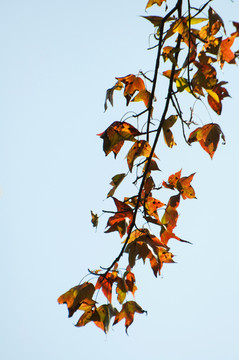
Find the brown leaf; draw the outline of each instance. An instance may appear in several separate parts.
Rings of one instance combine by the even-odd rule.
[[[134,319],[134,315],[136,312],[141,314],[145,312],[135,301],[129,301],[125,303],[124,303],[120,312],[116,314],[115,319],[113,325],[117,324],[117,323],[123,319],[125,319],[126,334],[128,328],[132,323]]]
[[[139,140],[141,141],[136,141],[134,145],[132,146],[127,155],[127,161],[130,172],[132,172],[133,165],[136,158],[140,156],[149,157],[149,156],[151,152],[151,148],[150,144],[147,141],[143,140]],[[153,156],[154,157],[158,158],[157,157],[154,153]]]

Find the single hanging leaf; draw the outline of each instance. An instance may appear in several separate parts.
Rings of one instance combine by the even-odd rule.
[[[177,144],[175,143],[173,135],[170,129],[175,123],[178,117],[177,115],[171,115],[169,118],[164,121],[163,125],[163,129],[164,139],[168,147],[172,148],[172,147]]]
[[[234,52],[230,49],[234,42],[235,38],[238,35],[233,35],[221,41],[218,58],[220,63],[221,68],[223,68],[224,64],[225,61],[230,64],[236,64]]]
[[[179,191],[183,198],[183,199],[190,198],[196,198],[194,189],[193,188],[191,185],[191,181],[192,181],[195,174],[196,173],[194,173],[187,177],[183,177],[178,180],[176,186],[177,190]]]
[[[171,231],[176,227],[177,222],[178,218],[178,214],[177,210],[176,210],[179,205],[180,199],[180,194],[176,194],[178,195],[171,196],[169,200],[163,216],[161,220],[161,223],[166,226],[165,227]]]
[[[86,311],[85,312],[80,318],[75,326],[80,327],[84,326],[88,323],[92,321],[94,322],[94,324],[104,331],[106,333],[108,332],[111,318],[117,314],[119,312],[114,308],[113,308],[111,304],[104,304],[97,308]]]
[[[103,133],[98,134],[103,140],[103,149],[105,153],[106,157],[111,151],[114,151],[116,155],[117,155],[121,148],[125,140],[126,141],[135,141],[135,136],[137,136],[141,134],[137,129],[130,124],[123,122],[116,121],[110,125]]]
[[[135,301],[129,301],[125,303],[124,303],[120,312],[116,314],[115,319],[113,325],[117,324],[117,323],[123,319],[125,319],[125,323],[126,333],[128,328],[132,323],[134,319],[134,315],[136,312],[141,314],[145,312],[146,314],[146,311],[141,308]]]
[[[210,90],[207,90],[208,94],[208,102],[211,108],[219,115],[221,114],[222,108],[222,102],[223,98],[227,97],[231,97],[226,89],[227,88],[220,86],[227,83],[225,82],[221,82],[216,85]]]
[[[124,302],[126,295],[129,292],[131,292],[133,296],[137,288],[135,284],[135,278],[134,274],[130,271],[129,266],[128,269],[124,274],[123,278],[118,277],[117,279],[117,283],[116,292],[118,295],[117,299],[121,305]]]
[[[107,228],[109,225],[109,229],[105,231],[107,233],[115,231],[118,231],[121,238],[125,233],[127,231],[128,231],[132,221],[133,217],[133,212],[131,207],[123,202],[122,202],[117,199],[113,197],[112,198],[114,201],[117,208],[117,211],[115,215],[109,218],[107,224]]]
[[[123,88],[123,84],[119,81],[117,81],[115,85],[111,88],[107,90],[106,95],[104,106],[105,111],[106,111],[108,107],[107,104],[107,100],[109,101],[112,106],[113,106],[113,96],[114,90],[121,90]]]
[[[110,272],[105,275],[100,275],[95,286],[95,289],[102,289],[103,294],[106,296],[107,300],[111,303],[112,297],[112,284],[115,282],[118,275],[117,271],[114,271]]]
[[[149,216],[153,216],[154,217],[159,221],[159,217],[157,212],[157,208],[158,209],[165,205],[165,204],[158,200],[152,197],[148,196],[146,199],[145,204],[145,208],[146,212]]]
[[[125,84],[124,95],[126,99],[126,105],[128,105],[132,97],[136,91],[138,91],[145,90],[145,86],[144,82],[141,78],[136,76],[132,74],[131,74],[124,77],[117,77],[116,79],[121,82]]]
[[[143,101],[147,109],[148,107],[149,101],[151,93],[148,91],[144,89],[144,90],[139,91],[139,93],[130,101],[132,102],[136,102]]]
[[[141,141],[136,141],[134,145],[132,146],[127,155],[127,161],[130,172],[132,172],[133,165],[136,158],[140,156],[149,157],[149,156],[151,152],[151,148],[150,144],[147,141],[143,140],[139,140]],[[153,156],[154,157],[158,158],[154,153]]]
[[[66,303],[68,308],[69,315],[68,316],[70,317],[78,310],[82,303],[86,300],[91,300],[95,290],[95,288],[93,284],[88,282],[86,282],[81,285],[75,286],[65,293],[58,298],[58,303],[61,304]]]
[[[203,126],[204,127],[199,127],[195,130],[189,135],[188,143],[190,144],[193,142],[198,141],[204,150],[209,154],[212,159],[217,148],[220,136],[221,136],[224,142],[225,142],[225,137],[219,125],[217,124],[211,123]]]
[[[97,214],[95,214],[92,210],[91,213],[91,219],[92,217],[91,222],[91,223],[94,225],[92,226],[97,228],[98,224],[98,220],[99,218]]]
[[[113,187],[109,192],[107,195],[107,199],[108,197],[112,197],[114,195],[115,191],[125,177],[127,175],[124,173],[120,173],[122,174],[118,174],[113,177],[111,182],[110,183]]]
[[[146,6],[145,10],[155,4],[158,4],[156,5],[161,6],[163,2],[166,2],[166,0],[149,0]]]

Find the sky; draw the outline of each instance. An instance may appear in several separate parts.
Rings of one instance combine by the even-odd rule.
[[[227,88],[232,98],[224,99],[222,116],[218,117],[213,111],[207,112],[203,104],[195,105],[195,118],[200,126],[209,122],[219,122],[227,141],[225,147],[220,143],[212,161],[197,143],[188,148],[180,134],[180,127],[175,127],[176,147],[168,149],[161,138],[157,152],[160,169],[159,181],[167,180],[168,176],[182,168],[184,176],[196,172],[193,182],[197,199],[183,201],[180,205],[180,214],[176,234],[194,244],[169,243],[177,263],[164,265],[161,277],[156,279],[149,267],[138,264],[136,270],[138,291],[135,300],[148,312],[148,316],[136,314],[134,324],[128,329],[129,337],[125,334],[123,322],[113,327],[106,335],[92,323],[81,329],[74,326],[80,316],[68,319],[66,306],[57,304],[57,297],[80,282],[88,270],[109,265],[118,254],[121,244],[117,234],[104,234],[107,217],[101,216],[98,230],[93,229],[90,220],[90,210],[101,214],[102,209],[113,210],[112,199],[106,200],[112,176],[125,170],[124,153],[115,161],[111,155],[105,157],[102,148],[102,140],[96,136],[114,121],[119,121],[126,111],[143,111],[143,106],[138,103],[127,109],[120,93],[115,94],[114,107],[104,112],[105,91],[114,85],[115,77],[153,70],[155,52],[146,50],[151,41],[152,25],[139,15],[145,15],[146,0],[117,1],[37,0],[1,0],[0,5],[0,44],[1,48],[0,67],[1,76],[0,89],[0,233],[2,245],[0,258],[1,286],[0,358],[11,360],[70,359],[120,359],[124,358],[172,360],[239,360],[238,330],[238,308],[239,298],[238,281],[238,194],[236,183],[239,174],[237,157],[238,151],[238,66],[225,64],[219,79],[229,81]],[[212,6],[224,19],[228,34],[232,31],[231,20],[239,21],[239,3],[228,1],[213,1]],[[165,85],[160,74],[154,112],[160,115],[161,91]],[[181,98],[186,117],[192,104],[187,96]],[[117,194],[119,198],[132,190],[123,185]],[[147,14],[160,15],[155,4]]]

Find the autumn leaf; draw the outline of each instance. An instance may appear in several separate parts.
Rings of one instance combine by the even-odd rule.
[[[117,77],[116,79],[124,84],[125,84],[124,93],[124,95],[126,99],[126,105],[128,105],[132,97],[136,91],[146,90],[145,89],[145,85],[143,80],[141,80],[143,79],[132,74],[131,74],[124,77]]]
[[[227,83],[228,82],[221,82],[216,85],[210,90],[207,90],[208,94],[208,102],[212,109],[219,115],[221,114],[222,108],[222,99],[226,97],[230,97],[225,87],[220,86]]]
[[[132,102],[136,102],[143,101],[147,109],[148,107],[149,101],[151,93],[148,91],[144,89],[144,90],[139,91],[137,95],[130,101]]]
[[[177,115],[171,115],[170,117],[166,119],[163,123],[163,129],[164,139],[167,145],[171,148],[175,145],[176,145],[172,132],[170,129],[175,123],[178,117]]]
[[[99,218],[97,214],[95,214],[92,210],[91,213],[91,223],[94,225],[92,226],[97,228],[98,224],[98,220]]]
[[[105,296],[110,303],[111,303],[112,297],[112,284],[116,281],[117,275],[118,277],[117,271],[111,271],[113,272],[109,272],[105,275],[100,275],[95,286],[95,289],[102,289],[102,291]]]
[[[133,212],[130,206],[124,203],[113,197],[112,198],[114,201],[117,208],[117,211],[115,215],[109,218],[107,224],[110,228],[104,232],[108,233],[114,231],[118,231],[121,238],[125,233],[127,229],[128,232],[133,218]]]
[[[68,308],[69,315],[68,316],[70,317],[78,310],[81,305],[85,300],[92,299],[93,293],[94,295],[95,288],[93,284],[88,282],[86,282],[81,285],[75,286],[65,293],[58,298],[58,303],[61,304],[66,303]]]
[[[149,216],[152,216],[159,220],[159,215],[158,217],[157,209],[158,209],[165,205],[165,204],[158,200],[152,197],[148,196],[146,199],[145,204],[144,203],[146,212]]]
[[[107,198],[113,196],[117,188],[125,177],[127,175],[124,173],[120,173],[122,174],[118,174],[113,177],[112,176],[112,181],[110,183],[113,187],[109,192],[107,195]]]
[[[230,64],[236,64],[234,52],[230,49],[233,44],[236,37],[237,37],[237,32],[236,34],[229,37],[221,41],[219,52],[219,56],[218,56],[221,68],[223,68],[224,64],[224,62],[226,62]]]
[[[81,327],[92,321],[95,325],[101,329],[106,333],[108,332],[111,318],[117,314],[119,312],[110,304],[104,304],[97,308],[86,311],[85,312],[80,318],[75,326],[77,327]]]
[[[171,62],[176,66],[177,66],[176,60],[174,56],[174,55],[177,51],[178,50],[171,46],[165,46],[163,49],[162,55],[164,60],[164,62],[168,60],[169,58]]]
[[[151,148],[150,144],[147,141],[143,140],[139,140],[141,141],[136,141],[134,145],[132,146],[127,155],[127,161],[130,172],[132,172],[133,165],[136,158],[140,156],[149,157],[151,152]],[[154,153],[153,156],[154,157],[158,158]]]
[[[106,111],[108,107],[107,104],[107,100],[109,101],[112,106],[113,106],[113,96],[114,90],[121,90],[123,88],[123,84],[119,81],[117,81],[115,85],[112,88],[108,89],[106,93],[106,97],[104,105],[105,112]]]
[[[130,124],[126,122],[122,122],[116,121],[110,125],[103,133],[98,134],[103,140],[103,149],[105,153],[106,157],[111,151],[113,151],[117,154],[121,148],[125,140],[126,141],[135,141],[135,136],[142,134],[134,127]],[[118,149],[117,146],[120,145]],[[117,151],[116,153],[116,149],[117,147]]]
[[[123,319],[125,319],[126,334],[128,328],[132,323],[134,319],[134,316],[136,312],[141,314],[147,312],[141,308],[135,301],[128,301],[122,305],[122,308],[120,312],[116,314],[115,319],[113,325],[117,324],[117,323]]]
[[[171,196],[169,200],[161,221],[162,224],[166,226],[166,228],[172,231],[176,226],[178,218],[178,214],[177,210],[176,210],[179,205],[180,199],[180,194],[176,194],[178,195]]]
[[[178,180],[176,186],[177,190],[179,191],[183,198],[183,199],[190,198],[196,198],[195,196],[195,192],[192,186],[191,185],[191,181],[192,181],[195,174],[196,173],[194,173],[187,177],[183,177]]]
[[[193,142],[198,141],[204,150],[209,154],[212,159],[217,148],[220,137],[220,135],[225,143],[225,137],[219,125],[217,124],[211,123],[203,126],[204,127],[199,127],[195,130],[189,135],[188,143],[190,144]]]
[[[158,4],[156,5],[161,6],[163,2],[166,2],[166,0],[149,0],[146,6],[145,10],[155,4]]]
[[[135,276],[131,271],[130,266],[128,266],[126,271],[123,276],[123,278],[118,277],[117,279],[117,283],[116,292],[118,294],[117,299],[121,305],[123,303],[126,297],[127,292],[131,292],[133,296],[137,288],[135,284]]]

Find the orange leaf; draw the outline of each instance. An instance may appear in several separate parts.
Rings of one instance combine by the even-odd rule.
[[[194,173],[187,177],[184,177],[180,178],[177,182],[176,187],[180,193],[182,195],[183,199],[190,198],[195,198],[195,192],[193,188],[190,184],[194,177],[195,173]]]
[[[118,145],[120,144],[120,149],[124,142],[125,141],[135,141],[135,136],[142,134],[134,127],[130,124],[125,122],[123,122],[116,121],[110,125],[103,133],[98,134],[103,140],[103,149],[106,155],[107,156],[110,152],[115,150]]]
[[[158,221],[159,219],[159,215],[158,217],[157,209],[160,208],[165,205],[165,204],[158,200],[150,196],[146,198],[145,204],[145,208],[148,215],[151,216],[155,217]]]
[[[212,159],[217,148],[220,136],[220,134],[225,143],[225,137],[219,125],[218,124],[210,123],[212,124],[207,124],[202,127],[200,127],[193,131],[189,136],[189,137],[188,141],[190,145],[193,142],[198,141],[204,150],[209,154]]]
[[[125,84],[124,95],[126,99],[126,105],[128,105],[131,99],[135,92],[136,91],[140,91],[145,89],[145,86],[144,81],[139,77],[134,76],[136,75],[131,74],[124,77],[117,77],[116,79],[121,82]]]
[[[58,298],[58,303],[61,304],[66,303],[68,308],[69,316],[70,317],[77,311],[83,302],[92,299],[93,293],[94,295],[95,288],[93,284],[88,282],[86,282],[81,285],[75,286],[65,293]]]
[[[166,0],[149,0],[147,4],[145,9],[146,9],[150,7],[155,4],[158,4],[156,5],[161,6],[164,1],[166,2]]]
[[[128,328],[132,323],[134,319],[134,316],[135,312],[142,314],[142,313],[146,312],[134,301],[128,301],[122,305],[122,308],[120,312],[116,314],[115,319],[113,325],[117,324],[117,323],[123,319],[125,319],[126,334]]]
[[[113,271],[108,273],[105,275],[100,275],[95,286],[95,289],[99,289],[101,288],[103,289],[101,290],[111,304],[112,294],[112,285],[115,281],[117,277],[117,271]]]
[[[110,183],[113,187],[109,192],[107,195],[107,198],[113,196],[115,192],[115,191],[125,177],[127,175],[124,173],[120,173],[122,174],[118,174],[113,177],[112,176],[112,181]]]
[[[236,64],[234,52],[230,49],[234,42],[236,35],[237,37],[237,32],[236,34],[229,37],[224,40],[223,39],[220,46],[219,55],[219,59],[221,67],[222,69],[224,65],[225,60],[228,63],[232,64]]]
[[[219,115],[221,114],[222,108],[222,100],[224,97],[228,97],[230,96],[225,88],[226,87],[221,87],[221,85],[227,83],[225,82],[220,82],[211,89],[210,92],[207,89],[208,93],[208,102],[212,109]]]
[[[135,159],[140,156],[149,157],[151,152],[151,148],[150,144],[147,141],[143,140],[139,140],[141,141],[136,141],[134,145],[132,146],[127,155],[127,161],[130,172],[132,172],[133,164]],[[154,153],[153,156],[154,157],[158,158],[157,157]]]
[[[139,91],[139,93],[130,101],[135,102],[143,101],[146,107],[148,108],[149,101],[151,93],[148,91],[144,89],[144,90]]]
[[[125,233],[127,229],[127,232],[131,224],[133,217],[133,212],[130,206],[124,203],[113,197],[112,197],[114,201],[117,208],[117,211],[115,215],[109,218],[107,224],[110,228],[106,231],[105,230],[106,233],[114,231],[118,231],[121,238]]]

